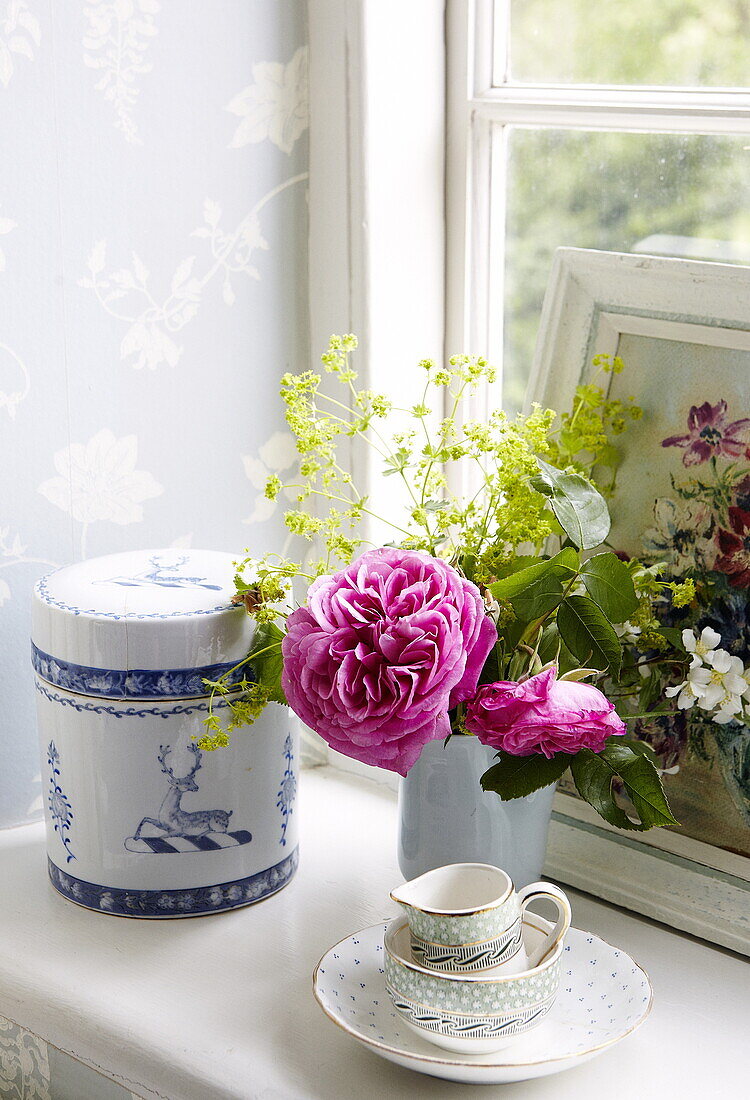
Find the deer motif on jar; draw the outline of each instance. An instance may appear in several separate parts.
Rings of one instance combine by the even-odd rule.
[[[166,758],[171,751],[171,746],[161,746],[157,757],[161,765],[162,772],[168,777],[169,789],[163,800],[156,817],[144,817],[135,832],[133,840],[140,840],[144,826],[151,825],[161,830],[161,835],[189,837],[200,836],[210,833],[227,833],[231,812],[220,809],[188,811],[182,809],[181,802],[184,794],[198,791],[199,787],[194,777],[202,765],[202,752],[197,745],[190,744],[186,747],[194,756],[194,764],[185,776],[176,776],[172,768],[167,765]]]

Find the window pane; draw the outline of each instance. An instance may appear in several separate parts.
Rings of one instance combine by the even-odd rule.
[[[750,4],[745,0],[510,0],[510,72],[512,81],[551,84],[579,83],[583,84],[739,87],[750,84]],[[507,10],[504,0],[496,0],[498,26]]]
[[[505,277],[504,386],[506,407],[516,410],[521,404],[534,350],[542,301],[555,248],[569,246],[750,263],[750,142],[748,138],[677,134],[608,133],[590,131],[510,128],[507,138],[507,199]],[[499,180],[492,202],[503,202],[503,180]],[[503,141],[503,129],[498,126],[493,140]]]

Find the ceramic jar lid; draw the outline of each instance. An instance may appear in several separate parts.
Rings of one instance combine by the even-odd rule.
[[[166,549],[119,553],[78,563],[45,576],[35,585],[32,618],[33,659],[37,673],[45,680],[70,690],[116,698],[204,695],[203,675],[213,679],[248,654],[254,626],[242,607],[232,606],[234,568],[232,555],[214,551]]]

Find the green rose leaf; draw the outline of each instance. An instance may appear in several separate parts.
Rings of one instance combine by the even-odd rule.
[[[613,771],[607,763],[589,749],[582,749],[574,758],[571,765],[571,771],[576,788],[581,798],[595,809],[598,814],[607,822],[619,828],[627,830],[641,830],[646,827],[631,821],[622,809],[615,801],[612,792]]]
[[[510,602],[518,618],[526,623],[530,623],[551,611],[559,605],[563,597],[564,590],[562,582],[558,576],[548,573],[538,579],[517,595],[511,598]]]
[[[610,622],[623,623],[638,609],[639,603],[628,567],[614,553],[606,552],[593,556],[584,563],[581,572],[581,578],[590,596],[602,610]]]
[[[628,738],[625,738],[619,741],[619,744],[627,746],[630,750],[638,754],[645,756],[654,764],[657,758],[653,747],[645,741],[636,740]]]
[[[575,550],[571,547],[567,547],[551,558],[531,564],[488,586],[491,593],[497,598],[504,600],[510,600],[530,585],[546,575],[553,575],[570,579],[575,575],[579,567],[579,559]]]
[[[544,559],[538,555],[517,555],[496,567],[495,575],[498,580],[506,578],[532,565],[539,564],[548,559]]]
[[[558,605],[563,596],[564,588],[577,573],[579,566],[579,556],[572,547],[567,547],[551,558],[522,568],[490,585],[489,590],[496,598],[511,603],[518,617],[527,623],[543,615]]]
[[[565,645],[586,666],[608,671],[616,677],[619,672],[622,656],[621,644],[611,624],[596,603],[587,596],[569,596],[560,605],[557,612],[557,626]]]
[[[500,750],[498,754],[498,761],[483,774],[480,781],[483,790],[495,792],[505,801],[523,797],[558,781],[574,758],[571,754],[559,753],[549,759],[542,755],[520,756],[510,754]]]
[[[653,670],[643,679],[638,696],[638,709],[642,712],[648,711],[655,707],[663,697],[663,686],[661,673],[657,670]]]
[[[610,518],[606,502],[596,488],[582,475],[564,472],[537,458],[540,473],[531,480],[532,487],[550,498],[550,504],[557,519],[572,542],[580,549],[592,549],[604,542],[610,530]]]
[[[679,824],[670,811],[657,771],[646,753],[634,747],[634,743],[613,737],[599,754],[583,748],[572,760],[571,769],[578,794],[587,802],[609,823],[619,828],[634,831],[644,831],[654,827]],[[639,819],[634,822],[616,802],[612,790],[612,782],[618,775]]]
[[[489,585],[489,591],[497,598],[510,603],[519,618],[527,623],[548,613],[559,604],[563,596],[564,586],[572,580],[578,569],[578,556],[573,547],[567,547],[552,558],[529,565]]]
[[[281,642],[284,636],[279,627],[272,623],[258,625],[254,639],[250,662],[256,682],[266,690],[270,701],[288,705],[281,683],[281,677],[283,666],[283,658],[281,648]]]

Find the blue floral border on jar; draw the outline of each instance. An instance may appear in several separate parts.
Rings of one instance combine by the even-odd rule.
[[[265,870],[244,878],[217,885],[182,889],[146,890],[113,888],[94,884],[77,878],[62,870],[48,858],[48,873],[54,888],[65,897],[87,908],[120,916],[166,918],[181,915],[203,915],[254,903],[278,891],[290,881],[298,866],[298,847],[283,860]]]
[[[39,676],[48,683],[69,691],[87,695],[117,699],[140,698],[199,697],[208,694],[202,679],[216,680],[233,670],[237,662],[218,663],[196,668],[152,670],[145,669],[113,670],[81,665],[54,657],[41,650],[32,643],[32,665]],[[231,687],[249,673],[245,665],[226,681]]]
[[[282,818],[281,835],[278,843],[283,847],[287,844],[286,835],[290,816],[292,815],[297,792],[297,778],[293,765],[294,757],[292,736],[288,734],[285,740],[283,758],[285,762],[285,767],[277,797],[277,807],[280,811]]]
[[[165,620],[173,618],[213,614],[234,610],[243,610],[240,605],[235,605],[230,602],[221,604],[210,608],[191,610],[184,610],[165,613],[144,613],[126,612],[120,613],[110,612],[95,608],[80,608],[56,598],[49,593],[48,583],[51,577],[59,571],[55,570],[41,578],[35,586],[36,595],[45,603],[76,615],[87,615],[116,620]]]
[[[50,770],[49,779],[49,787],[47,801],[50,819],[57,834],[66,852],[66,862],[70,862],[76,858],[71,846],[70,832],[72,823],[75,817],[70,802],[61,785],[61,764],[59,751],[53,739],[49,744],[47,751],[47,762]]]
[[[175,716],[187,716],[199,711],[207,712],[209,708],[208,702],[178,703],[171,707],[158,704],[150,707],[122,706],[108,705],[104,703],[88,702],[81,697],[69,696],[62,696],[50,690],[39,680],[35,680],[35,689],[50,701],[72,709],[79,713],[86,712],[109,715],[118,718],[137,718],[154,716],[164,718]],[[230,705],[227,701],[220,699],[213,701],[213,710]]]

